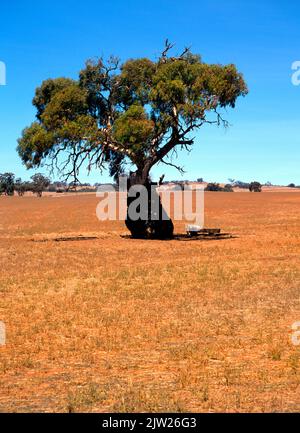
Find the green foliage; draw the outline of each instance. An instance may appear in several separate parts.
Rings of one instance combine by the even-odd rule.
[[[40,119],[50,101],[54,98],[57,93],[59,93],[74,83],[76,83],[72,80],[67,78],[60,78],[56,79],[49,79],[44,81],[41,86],[36,89],[35,95],[32,102],[35,107],[36,107],[37,111],[37,118]]]
[[[223,189],[224,192],[233,192],[233,188],[231,184],[226,184]]]
[[[131,149],[136,153],[143,151],[146,145],[150,145],[151,139],[153,136],[154,122],[148,119],[144,107],[137,105],[131,105],[128,110],[121,114],[117,119],[114,124],[114,135],[117,141],[125,145],[129,145]]]
[[[23,196],[25,193],[28,187],[28,185],[25,181],[24,183],[21,178],[17,178],[15,181],[14,188],[17,193],[19,196]]]
[[[254,181],[255,182],[251,182],[249,186],[249,191],[252,192],[261,192],[262,190],[262,184],[261,186],[260,182]]]
[[[37,110],[36,121],[24,130],[18,142],[18,152],[26,168],[39,167],[46,158],[58,162],[61,152],[67,162],[62,169],[67,177],[71,176],[76,180],[79,169],[85,161],[89,169],[93,166],[101,169],[108,163],[112,176],[122,172],[124,165],[127,161],[136,166],[138,173],[146,178],[152,166],[159,162],[164,162],[163,158],[177,147],[184,148],[195,143],[191,132],[205,123],[227,125],[219,110],[228,107],[234,107],[238,97],[247,95],[247,87],[242,76],[233,65],[204,64],[200,57],[187,50],[178,57],[167,56],[171,45],[168,45],[157,62],[147,58],[130,59],[120,65],[118,59],[112,57],[106,63],[101,59],[87,62],[85,67],[80,73],[77,81],[66,78],[48,79],[37,88],[33,102]]]
[[[19,141],[18,151],[22,158],[23,163],[25,164],[27,168],[32,168],[36,166],[39,166],[43,158],[46,158],[49,154],[54,145],[54,135],[51,131],[47,131],[45,127],[38,122],[34,122],[28,127],[23,130],[22,136]]]
[[[66,125],[73,122],[77,123],[78,119],[87,114],[88,107],[87,100],[87,92],[79,87],[77,83],[72,83],[54,95],[46,106],[41,116],[41,121],[47,130],[54,130],[58,131]]]
[[[12,196],[14,195],[15,183],[15,176],[14,174],[9,172],[9,173],[0,174],[0,194],[4,194],[8,196]]]
[[[32,182],[31,186],[31,190],[35,193],[40,197],[42,196],[42,192],[50,185],[50,179],[46,177],[42,174],[41,173],[37,173],[31,177]]]
[[[116,100],[127,108],[136,103],[144,105],[149,103],[149,94],[153,84],[153,78],[155,75],[157,67],[156,64],[149,59],[145,58],[140,58],[142,59],[129,60],[122,65],[121,69],[121,73],[117,80],[120,86],[116,94]]]

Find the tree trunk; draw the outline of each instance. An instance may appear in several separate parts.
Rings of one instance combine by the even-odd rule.
[[[128,210],[131,204],[136,200],[138,196],[132,197],[128,195],[127,202],[127,210],[126,225],[133,238],[140,239],[144,239],[148,238],[153,239],[171,239],[173,236],[174,227],[172,221],[165,211],[162,205],[160,196],[156,191],[155,187],[158,184],[151,183],[148,173],[140,174],[141,172],[138,171],[134,173],[131,173],[128,182],[128,189],[135,185],[141,185],[145,187],[147,191],[147,196],[148,208],[145,214],[137,219],[132,219]]]

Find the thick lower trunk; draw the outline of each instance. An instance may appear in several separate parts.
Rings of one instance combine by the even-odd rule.
[[[159,239],[171,239],[173,236],[174,227],[172,221],[163,208],[160,197],[155,188],[155,184],[151,183],[148,175],[144,175],[137,173],[132,173],[128,181],[128,189],[135,185],[141,185],[145,187],[147,191],[147,196],[146,209],[144,212],[139,209],[140,216],[137,218],[133,218],[129,208],[137,198],[140,193],[134,194],[132,196],[128,195],[127,202],[127,212],[126,225],[131,233],[133,238],[146,239],[146,238]]]

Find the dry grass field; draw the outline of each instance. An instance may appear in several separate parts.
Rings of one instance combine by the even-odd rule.
[[[98,199],[93,195],[46,196],[40,199],[33,197],[0,197],[0,320],[6,323],[7,341],[0,349],[0,411],[21,412],[172,411],[219,412],[300,411],[300,347],[291,344],[291,327],[300,317],[300,192],[271,192],[267,194],[235,193],[206,193],[206,227],[219,227],[239,236],[233,239],[194,241],[141,241],[119,236],[127,233],[123,222],[98,222],[95,212]],[[176,233],[184,232],[182,223],[176,225]],[[78,234],[91,239],[73,240]],[[65,238],[61,243],[54,240],[60,237]]]

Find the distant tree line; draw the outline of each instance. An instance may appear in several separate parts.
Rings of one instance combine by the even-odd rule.
[[[249,190],[251,192],[261,192],[262,190],[262,185],[260,182],[256,181],[251,182],[249,183],[238,180],[230,179],[228,179],[233,189],[234,188],[246,189]],[[264,185],[269,186],[271,186],[271,184],[272,183],[268,182]]]
[[[261,192],[263,186],[273,186],[271,182],[267,182],[263,185],[259,182],[258,181],[254,181],[249,183],[236,180],[229,178],[229,183],[224,186],[222,186],[218,183],[208,183],[205,189],[205,191],[210,191],[229,192],[233,192],[233,188],[247,189],[251,192]],[[292,188],[300,188],[300,186],[296,186],[294,183],[290,183],[287,187]]]
[[[295,183],[289,183],[291,184],[287,185],[287,187],[292,188],[300,188],[300,185],[295,185]]]
[[[227,184],[223,187],[218,183],[208,183],[205,189],[205,191],[209,191],[224,192],[233,192],[233,188],[231,184]]]
[[[236,181],[232,179],[228,179],[230,183],[226,184],[222,186],[218,183],[208,183],[205,189],[205,191],[227,192],[234,192],[234,188],[248,189],[250,192],[261,192],[262,190],[262,186],[260,182],[255,181],[250,183],[246,183],[241,181]]]
[[[15,194],[22,196],[27,192],[31,192],[35,194],[40,198],[45,191],[58,193],[71,192],[75,192],[79,190],[82,192],[94,192],[97,187],[101,185],[101,183],[95,183],[93,187],[90,183],[80,183],[80,184],[73,182],[68,183],[64,181],[51,181],[48,177],[40,173],[33,175],[29,180],[23,181],[20,177],[16,177],[14,173],[8,172],[0,174],[0,195],[12,196]]]
[[[267,182],[263,184],[257,181],[254,181],[250,183],[248,183],[232,179],[228,179],[233,187],[237,187],[243,189],[249,189],[250,192],[261,192],[262,190],[262,186],[270,187],[274,185],[270,182]],[[295,183],[291,183],[287,185],[287,187],[292,188],[300,188],[300,185],[296,185]],[[276,185],[279,186],[284,186],[282,185]]]
[[[27,192],[31,192],[41,197],[43,192],[46,191],[59,193],[68,192],[74,192],[80,190],[82,192],[91,192],[103,184],[98,182],[94,183],[93,187],[90,183],[80,183],[80,184],[73,182],[68,183],[64,181],[55,181],[51,182],[49,178],[42,174],[38,173],[32,176],[29,181],[22,181],[21,177],[16,178],[15,173],[7,172],[0,174],[0,195],[13,196],[15,193],[22,197]],[[233,188],[247,189],[251,192],[262,192],[262,185],[260,182],[256,181],[249,183],[229,178],[229,182],[223,186],[219,183],[213,182],[207,184],[205,191],[224,192],[234,192]],[[190,181],[188,180],[174,180],[161,182],[165,185],[174,184],[182,188],[182,190],[188,188]],[[300,184],[298,187],[295,183],[291,183],[286,186],[292,188],[300,188]],[[202,177],[197,179],[197,183],[203,183],[204,181]],[[273,186],[271,182],[266,182],[264,186]],[[118,185],[114,184],[117,190]]]
[[[24,181],[20,178],[15,178],[14,174],[10,172],[0,174],[0,195],[13,196],[15,192],[20,196],[23,196],[27,191],[31,191],[39,197],[41,197],[43,192],[49,187],[50,183],[50,179],[42,174],[38,173],[32,176],[30,181]]]

